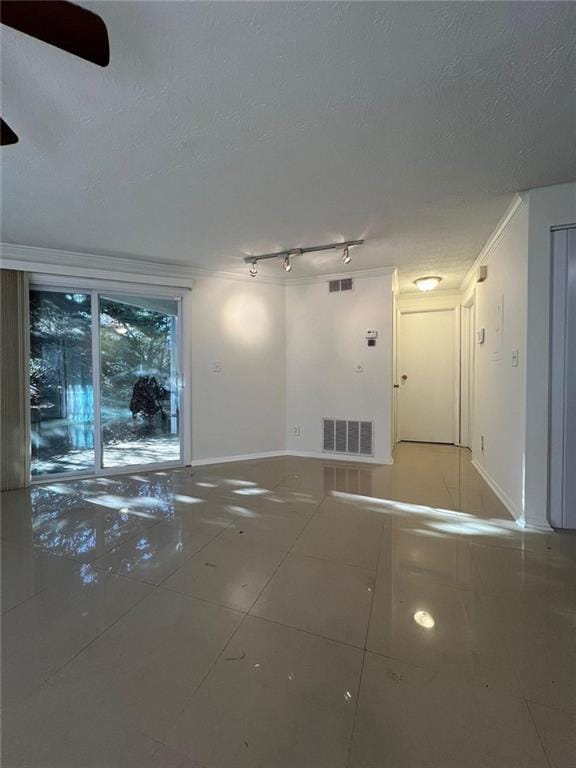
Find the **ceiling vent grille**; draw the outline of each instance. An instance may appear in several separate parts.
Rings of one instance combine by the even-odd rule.
[[[349,291],[353,289],[353,278],[347,278],[345,279],[340,279],[330,280],[328,284],[329,289],[329,293]]]
[[[323,423],[323,450],[327,452],[354,455],[373,456],[373,422],[356,420],[345,420],[324,418]]]

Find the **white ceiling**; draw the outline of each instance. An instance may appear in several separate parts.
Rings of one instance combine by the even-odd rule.
[[[508,205],[514,191],[576,178],[576,46],[576,2],[272,3],[103,2],[83,4],[103,16],[110,33],[111,64],[104,70],[6,28],[2,28],[2,115],[20,137],[20,144],[2,149],[3,241],[71,250],[119,254],[206,268],[244,271],[243,255],[348,238],[369,241],[354,253],[354,269],[398,264],[402,288],[409,288],[414,277],[431,272],[445,276],[444,288],[456,287]],[[343,267],[330,252],[302,257],[291,275],[335,272]],[[282,267],[275,263],[263,269],[277,273]]]

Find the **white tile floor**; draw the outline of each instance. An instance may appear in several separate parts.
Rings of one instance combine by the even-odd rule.
[[[469,452],[449,446],[399,445],[393,467],[285,458],[48,485],[2,495],[2,556],[3,768],[495,768],[576,768],[576,536],[521,531],[469,463]]]

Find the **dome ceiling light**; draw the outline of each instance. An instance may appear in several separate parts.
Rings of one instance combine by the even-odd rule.
[[[427,276],[416,279],[414,283],[420,291],[427,292],[436,289],[442,280],[442,278],[438,276]]]

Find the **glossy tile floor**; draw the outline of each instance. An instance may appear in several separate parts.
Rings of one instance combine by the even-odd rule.
[[[3,768],[245,768],[574,768],[576,764],[576,537],[519,530],[470,464],[468,452],[454,447],[400,444],[392,467],[287,458],[52,484],[2,495],[3,687]]]

